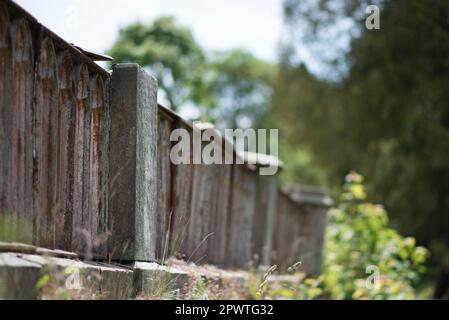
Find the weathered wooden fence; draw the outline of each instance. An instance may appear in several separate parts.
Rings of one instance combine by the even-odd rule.
[[[201,130],[171,111],[157,104],[157,82],[135,64],[116,65],[110,73],[99,67],[81,51],[64,41],[11,1],[1,0],[0,5],[0,191],[0,240],[19,241],[48,248],[73,251],[87,258],[133,261],[161,261],[172,255],[191,261],[244,268],[251,262],[255,264],[277,263],[284,269],[301,258],[308,273],[317,273],[319,269],[327,201],[312,201],[298,190],[277,191],[276,177],[259,175],[257,165],[243,164],[210,165],[202,164],[173,164],[170,160],[170,134],[174,129]],[[239,157],[232,147],[233,158]]]
[[[265,207],[257,206],[259,175],[255,166],[248,165],[226,164],[219,165],[195,164],[185,164],[173,165],[170,160],[170,151],[172,144],[170,140],[170,134],[174,129],[183,128],[193,134],[194,126],[188,123],[167,109],[160,107],[159,114],[159,145],[158,190],[162,191],[159,196],[157,215],[158,224],[157,256],[176,255],[188,260],[205,262],[228,266],[244,266],[252,259],[254,239],[252,230],[257,209],[265,216]],[[216,143],[224,142],[221,146],[223,156],[226,151],[225,145],[229,142],[221,138],[218,132]],[[232,147],[234,159],[238,156]],[[268,194],[258,194],[265,199]],[[196,126],[195,130],[202,131]],[[264,234],[264,230],[259,231]]]
[[[100,239],[107,231],[107,214],[108,136],[109,103],[105,88],[110,75],[73,47],[69,45],[12,2],[2,1],[0,5],[0,168],[0,210],[6,222],[7,230],[3,230],[3,237],[19,237],[23,241],[46,247],[77,251],[84,254],[89,246],[94,255],[104,258],[106,253],[104,242],[92,247],[96,239]]]
[[[277,263],[281,270],[286,270],[300,261],[301,265],[300,270],[308,274],[315,275],[320,274],[321,261],[327,208],[332,205],[332,200],[320,189],[303,186],[299,188],[282,188],[278,194],[278,206],[273,235],[273,263]]]

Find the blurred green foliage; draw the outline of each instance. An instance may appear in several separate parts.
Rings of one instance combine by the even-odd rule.
[[[171,107],[176,110],[182,105],[188,102],[198,103],[201,98],[195,93],[203,87],[203,80],[205,57],[202,50],[196,42],[189,28],[178,25],[172,17],[160,17],[150,25],[137,22],[122,29],[115,43],[108,53],[113,56],[115,62],[133,62],[150,69],[152,74],[157,78],[159,87],[163,92]]]
[[[415,288],[418,283],[420,275],[426,271],[424,264],[429,252],[424,248],[416,245],[415,239],[411,237],[404,238],[394,229],[389,226],[388,215],[382,206],[366,202],[367,196],[363,182],[363,177],[353,172],[347,176],[339,206],[329,211],[329,224],[326,235],[326,242],[324,256],[324,284],[332,298],[339,299],[411,299],[416,298]],[[374,272],[379,272],[377,281]],[[367,283],[367,279],[371,280],[371,286]],[[368,269],[372,266],[373,270]]]
[[[284,173],[287,179],[310,183],[326,183],[338,196],[340,180],[349,171],[355,169],[368,177],[366,187],[369,192],[369,201],[384,204],[390,214],[391,222],[401,233],[414,236],[418,242],[432,250],[432,262],[440,268],[442,276],[440,283],[447,284],[441,290],[449,293],[449,148],[449,42],[449,2],[445,0],[318,0],[284,0],[284,12],[289,32],[275,84],[272,113],[276,115],[284,150],[287,167]],[[298,56],[301,45],[316,49],[316,58],[332,70],[337,70],[336,74],[315,76],[304,66]],[[380,6],[380,30],[365,29],[366,7],[369,3]],[[303,154],[299,161],[291,156],[291,150],[300,150]],[[349,44],[342,53],[337,50],[346,36]],[[336,33],[342,25],[347,26],[344,33]],[[335,33],[335,39],[329,37]]]
[[[283,5],[286,25],[279,65],[275,66],[260,60],[244,50],[208,53],[197,43],[190,30],[169,17],[162,17],[149,24],[135,23],[123,29],[109,53],[119,62],[136,62],[152,70],[171,108],[178,111],[185,106],[193,105],[200,110],[200,119],[214,122],[220,127],[234,128],[240,126],[279,128],[280,156],[287,165],[281,176],[288,182],[327,185],[335,197],[341,193],[340,180],[353,168],[369,177],[366,185],[368,202],[383,203],[390,214],[390,224],[402,233],[414,236],[418,242],[432,250],[431,261],[441,269],[443,292],[449,290],[449,256],[449,91],[447,87],[449,80],[449,1],[440,0],[284,0]],[[314,58],[327,65],[332,74],[318,76],[309,71],[298,57],[302,45],[311,48]],[[381,9],[380,30],[365,29],[366,5],[378,5]],[[368,205],[359,208],[364,215],[385,215],[380,207]],[[343,297],[359,293],[363,298],[363,292],[352,286]],[[385,217],[379,220],[378,225],[386,228],[389,235]],[[347,41],[349,45],[341,52],[341,44]],[[388,281],[401,282],[392,276]],[[385,235],[379,226],[380,238]],[[406,280],[407,289],[413,285]]]
[[[186,106],[195,107],[199,110],[201,120],[216,122],[219,127],[234,128],[240,126],[250,126],[255,124],[268,107],[273,89],[271,84],[276,68],[271,64],[256,58],[249,52],[242,50],[234,50],[219,52],[206,52],[197,42],[190,29],[177,23],[173,17],[160,17],[152,23],[147,25],[140,22],[132,24],[122,29],[115,43],[108,53],[114,57],[115,63],[132,62],[137,63],[146,68],[157,78],[160,89],[170,108],[177,111]]]
[[[365,189],[362,176],[352,171],[346,178],[338,206],[330,210],[328,227],[326,233],[323,273],[317,278],[306,278],[302,272],[297,273],[299,280],[299,285],[293,288],[287,287],[280,287],[274,288],[266,295],[271,298],[298,299],[411,299],[430,297],[420,295],[416,288],[421,276],[426,270],[425,264],[429,253],[424,247],[417,246],[414,238],[401,236],[398,232],[389,226],[388,215],[382,206],[366,202],[367,195]]]

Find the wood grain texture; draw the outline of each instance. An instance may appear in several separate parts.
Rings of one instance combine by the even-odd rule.
[[[15,20],[12,26],[13,50],[13,62],[12,71],[13,75],[12,90],[13,94],[12,98],[11,123],[12,128],[11,133],[11,169],[10,191],[11,209],[14,214],[14,224],[16,235],[23,241],[28,243],[32,242],[31,232],[33,202],[32,193],[33,144],[32,133],[32,118],[33,112],[32,108],[33,90],[33,46],[30,29],[28,23],[23,19]]]
[[[170,252],[175,256],[182,258],[187,258],[188,246],[188,232],[189,226],[191,209],[190,211],[192,187],[192,179],[194,168],[192,164],[182,164],[178,165],[172,165],[172,179],[173,183],[172,188],[172,219],[171,217],[172,224],[170,238]]]
[[[2,1],[0,5],[0,210],[0,218],[8,219],[8,234],[2,229],[0,235],[16,241],[29,242],[49,248],[75,250],[82,254],[99,247],[100,257],[105,257],[106,250],[105,241],[97,240],[106,234],[108,229],[109,145],[110,119],[109,95],[105,87],[109,74],[33,18],[12,2]]]
[[[72,231],[73,209],[74,162],[75,126],[75,120],[76,104],[74,88],[74,67],[72,59],[68,51],[59,52],[58,61],[59,91],[59,99],[57,157],[57,184],[56,188],[57,196],[57,203],[61,203],[59,210],[56,214],[56,248],[68,251],[72,249]]]
[[[83,252],[87,246],[87,241],[85,236],[89,234],[88,223],[88,208],[89,190],[88,186],[89,168],[88,164],[90,160],[90,137],[89,133],[90,123],[90,113],[88,109],[89,101],[89,73],[86,64],[79,64],[74,67],[75,90],[76,101],[75,120],[74,155],[74,160],[73,204],[72,235],[72,249],[79,253]]]
[[[56,186],[57,184],[57,144],[59,95],[57,77],[57,64],[56,55],[53,43],[51,39],[45,38],[42,42],[36,66],[35,99],[36,103],[35,108],[34,131],[35,129],[35,142],[34,146],[35,150],[34,190],[35,226],[36,230],[35,237],[37,245],[49,248],[55,248],[55,227],[56,229],[55,217],[62,204],[57,202]]]
[[[92,74],[89,84],[89,90],[90,94],[89,99],[89,111],[91,114],[91,124],[90,131],[91,135],[90,146],[90,165],[89,188],[89,221],[90,239],[92,250],[93,257],[100,258],[106,254],[103,247],[106,230],[106,223],[103,219],[103,205],[101,173],[102,159],[101,151],[102,147],[103,118],[105,111],[105,96],[104,83],[102,77],[97,74]]]
[[[232,196],[230,222],[230,230],[228,234],[228,243],[226,265],[243,268],[247,268],[252,259],[251,254],[251,244],[257,187],[255,176],[256,173],[250,170],[243,165],[235,165],[233,169]]]
[[[301,206],[293,202],[283,193],[279,192],[278,197],[278,203],[275,228],[273,235],[274,236],[273,245],[274,256],[273,257],[273,262],[277,264],[281,270],[286,271],[288,267],[299,261],[303,261],[307,258],[301,249],[301,245],[306,240],[301,233],[303,226],[303,220],[304,216]]]
[[[192,196],[188,241],[189,242],[188,251],[190,259],[196,263],[208,261],[208,249],[211,245],[215,230],[211,228],[212,226],[211,221],[217,213],[215,210],[215,196],[218,191],[218,182],[216,178],[217,168],[215,165],[194,165]]]
[[[258,265],[261,261],[265,247],[265,237],[267,226],[267,206],[269,187],[271,176],[265,176],[257,175],[257,191],[255,208],[254,215],[254,220],[252,234],[251,245],[251,249],[252,257],[254,257],[254,263]]]
[[[169,247],[171,216],[172,211],[171,204],[171,182],[172,184],[171,173],[170,150],[171,145],[170,141],[171,125],[170,120],[161,117],[158,124],[158,189],[160,192],[157,201],[157,213],[156,256],[159,261],[168,258],[169,252]]]
[[[10,229],[6,220],[12,217],[12,213],[10,193],[11,171],[11,150],[12,146],[11,141],[12,122],[10,118],[12,114],[11,106],[12,102],[12,53],[10,33],[11,27],[8,11],[4,3],[0,3],[0,219],[4,220],[0,222],[0,240],[11,240],[12,235]]]
[[[210,230],[214,233],[209,242],[208,247],[208,251],[207,262],[223,266],[225,265],[226,253],[226,246],[228,238],[228,223],[231,205],[232,166],[233,165],[216,165],[216,171],[217,171],[215,176],[217,189],[213,196],[214,198],[212,205],[210,224],[211,225]]]
[[[303,261],[302,270],[308,274],[314,276],[318,275],[320,273],[321,269],[322,254],[324,238],[324,232],[326,227],[327,217],[327,208],[309,204],[302,206],[303,214],[303,223],[300,232],[300,237],[301,239],[298,250],[301,253]]]

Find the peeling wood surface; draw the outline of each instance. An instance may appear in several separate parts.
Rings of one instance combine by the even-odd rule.
[[[94,253],[98,257],[105,257],[106,249],[99,240],[107,230],[107,209],[106,203],[107,191],[104,187],[108,178],[108,116],[109,108],[106,96],[105,82],[109,75],[75,52],[73,48],[37,22],[13,2],[2,3],[0,7],[0,139],[0,213],[8,222],[2,224],[1,237],[11,241],[19,241],[52,249],[73,250],[83,256]]]

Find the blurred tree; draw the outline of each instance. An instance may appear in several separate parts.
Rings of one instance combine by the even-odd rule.
[[[299,40],[296,31],[299,25],[304,26],[309,33],[304,41],[323,41],[327,32],[347,19],[351,20],[352,26],[348,29],[351,39],[349,48],[337,63],[345,72],[340,73],[340,77],[332,81],[316,79],[294,62],[295,50],[288,48],[274,98],[274,109],[281,122],[288,126],[289,146],[310,150],[312,159],[326,171],[329,181],[335,185],[348,170],[356,169],[369,177],[367,185],[374,201],[384,203],[391,214],[392,220],[402,233],[416,236],[419,242],[432,250],[432,260],[440,266],[441,274],[437,295],[449,294],[449,264],[449,92],[447,88],[449,81],[449,2],[444,0],[383,0],[376,1],[354,0],[322,0],[316,1],[284,0],[285,18],[292,31],[292,39]],[[365,26],[365,9],[368,4],[378,4],[381,9],[381,30],[367,30]],[[332,48],[334,43],[326,39],[328,48]]]
[[[232,128],[251,125],[255,124],[266,109],[270,101],[272,91],[271,82],[274,72],[274,65],[258,59],[247,51],[237,50],[207,54],[196,41],[189,28],[178,25],[173,17],[160,17],[151,24],[134,23],[121,30],[118,39],[108,53],[114,57],[115,63],[132,62],[137,63],[149,69],[158,78],[159,86],[172,109],[176,111],[189,104],[199,108],[201,119],[213,122],[219,119],[219,128]]]
[[[152,74],[157,76],[159,87],[163,92],[171,108],[176,111],[183,105],[189,102],[197,104],[201,103],[203,96],[201,96],[203,83],[203,76],[205,64],[205,57],[203,51],[194,39],[190,29],[176,24],[173,17],[160,17],[150,25],[145,25],[139,22],[130,25],[121,30],[118,38],[108,53],[114,57],[115,62],[133,62],[150,69]]]
[[[212,55],[209,64],[210,73],[208,79],[208,94],[215,99],[209,99],[208,109],[211,110],[207,113],[213,118],[219,120],[219,126],[225,128],[249,127],[255,125],[266,110],[271,100],[272,90],[272,81],[275,69],[273,65],[267,62],[258,59],[248,52],[241,50],[234,50],[225,52],[217,52]]]

